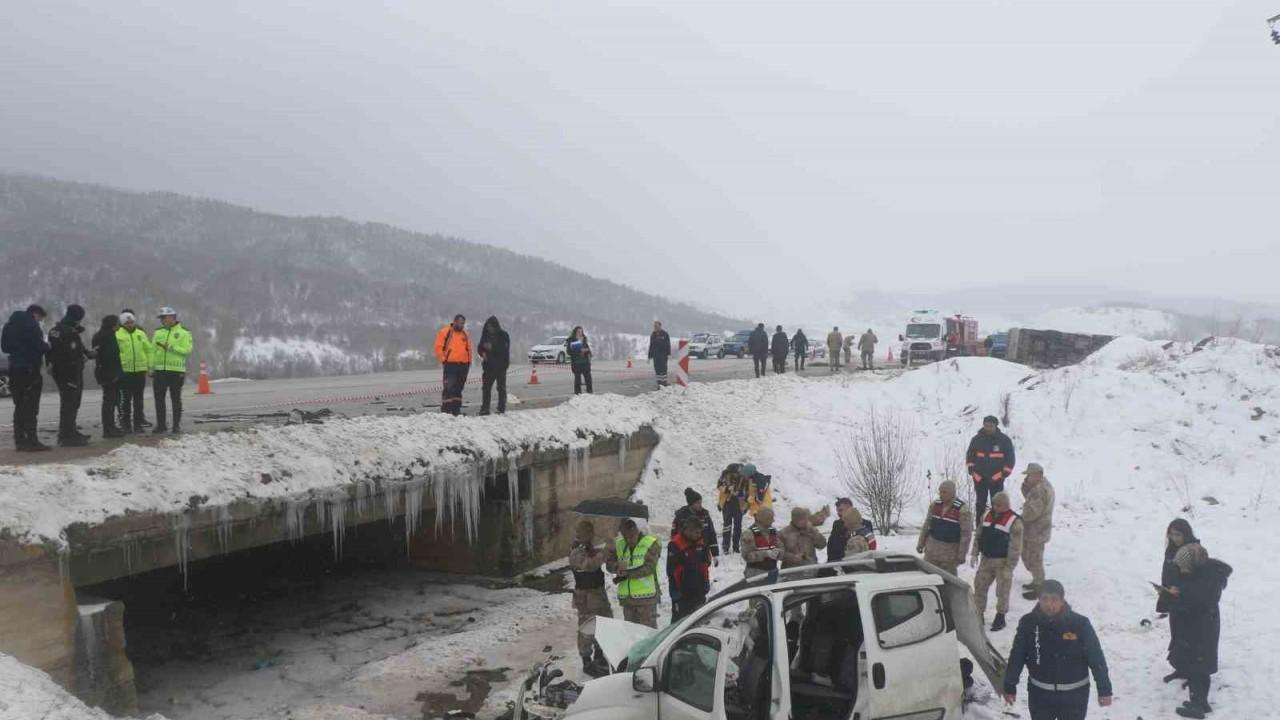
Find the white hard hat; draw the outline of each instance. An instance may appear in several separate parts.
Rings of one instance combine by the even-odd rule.
[[[164,306],[166,307],[162,307],[158,313],[157,317],[161,318],[166,316],[170,316],[177,317],[178,314],[176,310],[168,306]]]
[[[136,318],[134,314],[129,312],[125,312],[120,314],[119,319],[120,324],[125,324],[131,321],[136,322]]]

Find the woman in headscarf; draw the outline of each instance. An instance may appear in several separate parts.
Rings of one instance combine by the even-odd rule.
[[[1167,590],[1161,593],[1161,603],[1169,612],[1171,637],[1168,658],[1175,671],[1165,677],[1166,682],[1178,679],[1186,679],[1191,698],[1175,711],[1182,717],[1202,718],[1211,710],[1207,701],[1211,675],[1217,671],[1217,649],[1220,631],[1219,600],[1229,569],[1224,563],[1211,560],[1188,522],[1180,518],[1171,522],[1167,531],[1166,561],[1162,575],[1162,584]]]
[[[592,352],[584,330],[581,326],[576,326],[570,336],[566,341],[566,350],[569,356],[574,377],[574,394],[581,394],[584,380],[587,394],[592,394],[591,358]]]

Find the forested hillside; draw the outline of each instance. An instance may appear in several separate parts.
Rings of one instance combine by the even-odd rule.
[[[40,301],[56,316],[71,301],[85,305],[92,319],[127,306],[137,309],[152,328],[155,308],[173,305],[200,340],[199,356],[219,373],[266,377],[416,368],[431,364],[430,342],[436,329],[459,311],[467,315],[475,332],[489,314],[497,315],[512,335],[513,356],[521,357],[530,345],[579,323],[592,332],[598,357],[621,356],[631,351],[627,334],[646,334],[654,318],[661,318],[673,333],[738,328],[745,323],[641,292],[529,256],[453,238],[412,232],[381,224],[317,217],[284,217],[221,202],[166,193],[132,193],[99,186],[0,173],[0,301],[6,309]]]

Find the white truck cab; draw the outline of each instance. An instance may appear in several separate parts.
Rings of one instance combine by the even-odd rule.
[[[596,619],[594,633],[615,673],[586,683],[573,701],[559,711],[539,703],[528,682],[516,702],[515,720],[533,717],[581,720],[796,720],[808,719],[863,720],[881,719],[952,720],[961,717],[964,692],[961,664],[961,645],[997,688],[1005,663],[989,642],[973,608],[970,590],[965,582],[913,556],[872,551],[838,563],[783,571],[774,583],[763,577],[735,584],[692,615],[659,632],[616,620]],[[623,658],[619,649],[638,636]]]

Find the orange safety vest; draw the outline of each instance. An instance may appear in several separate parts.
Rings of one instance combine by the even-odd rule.
[[[465,330],[455,330],[450,323],[438,332],[435,342],[435,354],[440,363],[457,363],[470,364],[472,360],[471,344],[469,336]]]

